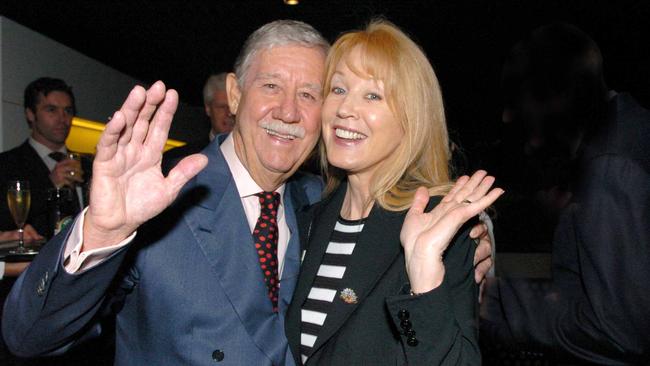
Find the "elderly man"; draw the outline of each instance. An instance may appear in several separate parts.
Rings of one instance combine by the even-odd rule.
[[[79,220],[68,241],[77,246],[48,243],[15,287],[7,304],[3,333],[10,349],[19,356],[34,356],[67,347],[86,331],[108,300],[113,302],[112,309],[118,309],[116,331],[116,365],[207,365],[219,360],[231,365],[281,365],[290,360],[283,328],[285,309],[290,301],[299,267],[299,242],[296,234],[295,210],[320,198],[321,183],[314,177],[291,177],[315,146],[319,136],[322,76],[328,43],[311,27],[301,22],[281,21],[268,24],[251,35],[238,58],[235,75],[228,76],[229,106],[238,119],[234,133],[214,141],[200,154],[183,159],[166,178],[160,172],[161,151],[179,97],[159,81],[146,91],[136,86],[107,127],[97,147],[89,208]],[[276,248],[271,249],[272,261],[258,255],[251,234],[260,214],[259,192],[279,192],[282,200],[274,211],[278,228]],[[277,301],[271,301],[260,262],[282,279]],[[125,240],[131,243],[112,253],[97,266],[97,256]],[[149,222],[175,200],[178,191],[191,179],[177,203]],[[118,273],[121,264],[128,270]]]
[[[328,44],[315,29],[299,21],[275,21],[260,28],[249,37],[227,82],[229,108],[238,118],[231,135],[220,135],[201,153],[184,158],[165,178],[160,171],[161,152],[177,102],[177,94],[158,81],[148,90],[136,87],[109,123],[98,145],[89,207],[84,216],[80,216],[64,244],[61,239],[48,244],[18,281],[7,301],[3,334],[12,352],[27,357],[62,351],[96,329],[93,324],[105,307],[117,312],[116,365],[207,365],[216,362],[231,365],[293,365],[283,328],[284,318],[299,273],[300,257],[295,211],[319,199],[322,184],[314,177],[294,174],[313,149],[319,137],[324,63]]]

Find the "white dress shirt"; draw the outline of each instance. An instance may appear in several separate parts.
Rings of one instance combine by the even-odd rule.
[[[231,172],[241,200],[252,236],[252,234],[261,210],[258,197],[254,194],[263,191],[250,175],[235,153],[234,142],[231,133],[220,146],[221,151]],[[80,253],[83,236],[82,232],[85,209],[78,217],[73,227],[70,235],[66,243],[66,248],[64,256],[64,265],[67,272],[72,273],[90,268],[99,263],[117,250],[131,242],[135,236],[136,232],[121,242],[109,247],[87,251]],[[280,279],[283,271],[284,259],[290,237],[290,233],[284,213],[284,194],[285,186],[284,184],[275,191],[281,194],[281,202],[279,207],[277,220],[279,232],[278,241],[278,268]]]
[[[35,140],[31,137],[29,137],[28,142],[31,145],[48,168],[51,173],[56,165],[57,161],[51,158],[49,154],[55,151],[42,144]],[[75,187],[76,198],[78,199],[79,207],[83,207],[83,191],[81,186],[77,184]],[[67,155],[68,151],[65,145],[56,151]]]
[[[29,137],[28,142],[47,166],[50,172],[53,170],[57,163],[57,162],[48,155],[55,151],[51,149],[35,140],[31,137]],[[56,150],[56,152],[60,152],[67,155],[68,151],[64,145],[61,149]]]

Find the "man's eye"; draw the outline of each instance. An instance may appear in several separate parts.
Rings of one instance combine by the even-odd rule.
[[[276,84],[268,83],[266,84],[264,84],[265,89],[266,88],[273,89],[277,89],[278,86]]]
[[[307,92],[302,92],[301,94],[301,98],[302,97],[306,99],[312,100],[316,100],[316,98],[311,94]]]
[[[65,113],[69,115],[73,115],[74,113],[74,112],[73,108],[69,107],[64,109]]]

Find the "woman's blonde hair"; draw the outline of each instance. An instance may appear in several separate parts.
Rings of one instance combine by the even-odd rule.
[[[385,96],[391,110],[404,131],[403,141],[392,155],[381,163],[373,178],[370,189],[372,199],[386,210],[397,211],[410,207],[416,189],[420,186],[427,186],[431,194],[445,194],[449,188],[449,160],[450,156],[442,96],[437,78],[424,52],[400,29],[386,20],[374,20],[363,30],[350,32],[341,36],[330,49],[326,62],[325,95],[329,94],[331,78],[339,62],[345,62],[353,72],[361,77],[371,77],[384,83]],[[325,145],[320,141],[321,162],[327,181],[325,195],[333,192],[345,176],[345,172],[328,164]],[[359,48],[361,56],[360,60],[352,60],[348,57],[353,50]]]

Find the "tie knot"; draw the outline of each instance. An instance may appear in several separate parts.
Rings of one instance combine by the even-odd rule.
[[[262,211],[276,211],[279,205],[280,201],[280,194],[276,192],[260,192],[255,194],[259,199],[260,204]]]
[[[58,151],[56,151],[48,154],[48,156],[57,162],[59,162],[63,160],[66,156],[67,155],[63,153]]]

